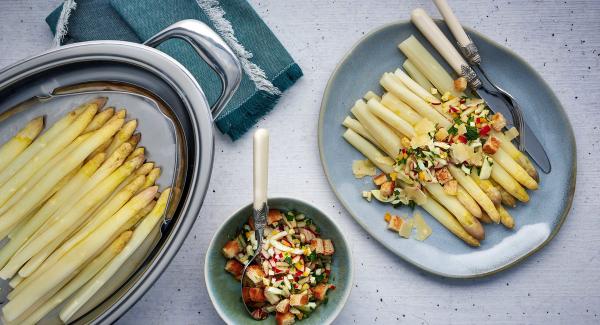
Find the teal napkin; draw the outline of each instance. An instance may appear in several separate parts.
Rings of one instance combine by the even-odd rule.
[[[198,19],[216,30],[214,23],[195,0],[77,0],[77,7],[70,16],[65,42],[76,42],[102,39],[123,40],[135,42],[141,42],[173,23],[185,19]],[[249,4],[243,0],[227,0],[218,2],[214,1],[225,13],[223,17],[231,23],[237,40],[251,55],[249,61],[264,71],[265,79],[282,92],[294,84],[296,80],[302,76],[302,71],[268,27],[260,18]],[[274,107],[281,94],[268,88],[257,88],[257,84],[245,71],[240,87],[216,122],[217,127],[234,140],[241,136]],[[196,78],[211,104],[215,102],[221,90],[219,78],[188,44],[181,40],[174,39],[164,43],[158,48],[183,64]],[[58,7],[45,19],[54,33],[62,7]],[[212,1],[202,0],[205,4]]]

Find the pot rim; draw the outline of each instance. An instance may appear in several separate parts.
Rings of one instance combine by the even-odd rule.
[[[107,40],[75,43],[52,49],[17,62],[0,71],[0,90],[28,77],[68,64],[98,61],[110,61],[129,64],[149,71],[161,78],[177,93],[183,103],[191,122],[194,137],[193,148],[194,156],[188,156],[188,163],[196,166],[188,177],[187,192],[181,199],[178,206],[179,215],[166,237],[162,248],[154,254],[152,261],[129,288],[104,311],[88,319],[93,310],[80,318],[91,323],[113,323],[135,304],[159,277],[169,264],[187,237],[200,211],[208,186],[212,172],[214,153],[214,141],[213,120],[207,100],[199,84],[188,70],[173,58],[158,50],[144,45],[130,42]]]

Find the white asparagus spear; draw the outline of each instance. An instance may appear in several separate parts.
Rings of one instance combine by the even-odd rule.
[[[408,122],[412,125],[416,124],[423,118],[409,106],[403,102],[391,93],[387,91],[382,97],[381,103],[397,115]]]
[[[79,136],[95,115],[98,108],[96,105],[88,105],[85,110],[72,124],[67,127],[36,155],[29,161],[14,175],[3,184],[0,188],[0,206],[7,202],[14,193],[33,176],[38,170],[42,168],[56,155],[67,146],[78,136]]]
[[[408,88],[414,93],[433,106],[433,108],[447,119],[451,121],[453,120],[452,116],[447,112],[442,109],[442,105],[441,101],[431,94],[430,92],[423,88],[416,82],[408,76],[405,72],[400,69],[398,69],[394,72],[394,76],[398,79]]]
[[[65,236],[74,231],[76,227],[85,221],[83,217],[87,212],[111,194],[123,180],[142,164],[144,158],[141,157],[125,163],[111,174],[96,185],[92,187],[85,183],[83,188],[85,193],[77,203],[73,205],[64,207],[56,212],[57,219],[53,224],[38,236],[29,244],[25,246],[11,258],[7,264],[0,272],[0,278],[6,279],[10,278],[18,271],[21,276],[26,277],[34,271],[33,267],[26,268],[19,271],[20,267],[41,250],[45,247],[53,244],[57,246],[65,239],[60,236]],[[84,190],[91,187],[89,191]]]
[[[539,181],[539,176],[536,169],[526,155],[515,147],[511,140],[504,135],[504,133],[492,130],[491,135],[497,137],[500,141],[500,147],[508,153],[520,166],[524,168],[527,172],[534,180]]]
[[[112,142],[114,137],[110,137],[112,138],[108,139],[91,154],[91,156],[101,152],[105,152]],[[125,119],[126,115],[126,110],[122,109],[118,111],[105,123],[109,123],[115,120],[120,119]]]
[[[72,274],[51,289],[41,298],[31,306],[23,313],[17,318],[13,320],[9,321],[2,317],[2,323],[5,325],[22,325],[25,319],[43,305],[43,303],[52,297],[65,285],[74,278],[75,274]]]
[[[67,200],[71,199],[75,194],[95,172],[104,160],[105,154],[100,153],[86,163],[64,187],[48,200],[28,222],[25,226],[14,234],[11,239],[0,251],[0,267],[3,267],[12,256],[48,219],[60,206],[66,204]]]
[[[513,196],[518,200],[522,202],[529,202],[529,196],[525,189],[499,164],[495,162],[492,167],[491,178],[509,193]]]
[[[34,278],[39,275],[41,275],[51,266],[59,260],[62,256],[86,237],[121,208],[143,186],[146,178],[145,176],[140,175],[121,191],[102,208],[99,210],[90,218],[88,223],[76,233],[65,241],[58,249],[50,252],[51,254],[31,276],[22,284],[28,285],[29,278]]]
[[[1,171],[29,146],[42,130],[44,126],[44,121],[43,117],[37,117],[29,122],[12,138],[0,147],[0,171]]]
[[[131,237],[133,232],[131,231],[124,232],[112,242],[110,246],[104,250],[101,254],[84,267],[78,274],[55,294],[53,295],[20,323],[23,325],[31,325],[35,324],[74,293],[93,277],[107,264],[116,256],[121,252]]]
[[[121,129],[117,133],[114,137],[112,141],[106,151],[109,154],[115,150],[122,144],[126,142],[130,139],[134,132],[137,126],[137,120],[134,119],[125,123]]]
[[[460,185],[471,195],[471,197],[477,201],[481,207],[489,216],[495,223],[500,223],[500,217],[498,212],[493,203],[490,199],[477,184],[472,178],[468,176],[461,170],[455,166],[449,164],[448,168],[453,177],[457,180]]]
[[[97,131],[93,132],[91,136],[78,147],[68,158],[56,165],[53,172],[48,174],[41,179],[37,186],[28,193],[16,204],[0,216],[0,232],[9,229],[17,223],[41,201],[59,180],[69,173],[78,165],[94,150],[108,138],[112,136],[123,125],[123,120],[115,120],[114,122],[108,123],[103,127]]]
[[[507,153],[500,147],[493,156],[495,162],[499,163],[514,179],[527,188],[531,190],[534,190],[538,188],[537,182],[528,174],[526,170],[522,167]]]
[[[437,111],[428,103],[419,97],[402,84],[393,78],[391,74],[384,74],[379,83],[387,90],[406,103],[422,116],[437,124],[441,127],[449,128],[452,123]]]
[[[478,247],[480,244],[479,240],[470,235],[461,225],[452,214],[441,205],[437,202],[428,194],[425,195],[427,199],[417,204],[421,207],[426,211],[451,232],[456,236],[462,240],[469,245]],[[409,186],[404,183],[400,183],[401,186],[404,187]]]
[[[22,199],[24,195],[31,191],[31,189],[37,185],[41,179],[53,170],[56,165],[65,159],[82,143],[92,135],[88,133],[89,134],[84,134],[78,137],[43,166],[22,185],[0,208],[0,214],[2,214]]]
[[[140,155],[144,155],[145,153],[145,148],[143,147],[137,147],[139,148],[135,148],[135,149],[127,158],[127,160],[133,159],[132,158]]]
[[[78,319],[93,309],[104,301],[116,291],[124,285],[141,266],[152,250],[157,244],[160,238],[160,229],[157,227],[152,233],[144,242],[140,248],[135,252],[127,262],[111,279],[108,283],[104,286],[81,308],[67,321],[67,323],[73,320]]]
[[[410,139],[415,136],[415,131],[412,125],[408,122],[404,120],[383,105],[377,100],[377,99],[373,98],[368,101],[367,105],[371,113],[378,117],[393,128],[401,133]]]
[[[48,146],[48,145],[54,138],[62,133],[64,129],[71,125],[80,114],[89,106],[87,103],[82,105],[74,111],[70,112],[58,121],[45,132],[40,135],[29,147],[19,155],[4,169],[0,173],[0,184],[3,184],[21,169],[41,151]],[[101,107],[107,99],[96,99],[95,102]]]
[[[9,283],[9,285],[11,288],[15,288],[16,287],[23,282],[24,278],[18,275],[17,275],[11,279]]]
[[[147,189],[137,195],[133,198],[107,221],[101,225],[98,229],[63,256],[58,262],[48,269],[44,276],[38,278],[29,285],[23,289],[23,291],[3,307],[4,316],[7,321],[13,321],[26,311],[30,307],[40,300],[48,292],[57,285],[70,276],[80,267],[86,263],[90,258],[96,255],[101,248],[114,237],[119,228],[138,213],[145,206],[152,201],[158,190],[158,186],[154,186]]]
[[[169,196],[170,190],[166,189],[161,195],[152,211],[147,215],[135,229],[130,240],[122,251],[76,293],[67,303],[60,312],[60,319],[66,322],[78,310],[109,281],[113,276],[129,259],[138,248],[142,245],[145,240],[164,218],[164,214]]]
[[[373,98],[378,99],[376,100],[381,101],[381,97],[374,92],[373,91],[369,91],[363,95],[363,99],[367,101],[368,101]]]
[[[393,171],[392,166],[384,163],[383,159],[387,157],[384,155],[374,146],[355,132],[349,129],[343,134],[344,139],[347,141],[361,153],[374,163],[373,164],[385,173],[388,174]]]
[[[496,205],[501,217],[501,222],[505,227],[509,229],[513,229],[515,224],[514,219],[506,209],[500,204]]]
[[[454,85],[454,80],[440,64],[420,42],[412,35],[411,36],[399,44],[398,47],[402,52],[417,68],[421,72],[425,75],[430,82],[442,93],[449,92],[456,97],[460,97],[464,94],[455,90]]]
[[[409,76],[423,88],[430,91],[434,88],[435,88],[431,82],[422,74],[410,60],[405,60],[402,66]],[[439,93],[438,91],[438,95],[439,97]]]
[[[457,193],[456,197],[465,207],[472,215],[479,219],[480,219],[482,215],[482,212],[478,204],[471,196],[462,186],[458,186]]]
[[[467,232],[472,236],[479,240],[483,240],[485,237],[485,233],[483,228],[479,221],[463,206],[457,198],[447,195],[442,187],[439,183],[423,183],[424,186],[431,195],[432,196],[449,211],[453,214]]]
[[[355,104],[351,111],[358,120],[377,141],[385,149],[384,151],[391,157],[396,157],[400,151],[401,145],[400,137],[388,126],[382,121],[370,112],[365,102],[359,99]]]
[[[114,109],[113,107],[109,107],[97,113],[95,117],[91,121],[83,132],[84,133],[95,131],[102,127],[114,114]]]
[[[359,121],[356,120],[349,116],[347,116],[344,120],[342,124],[344,126],[354,131],[363,137],[368,140],[379,148],[383,150],[381,147],[372,136],[362,125]]]
[[[20,233],[18,240],[14,239],[0,250],[0,266],[3,267],[9,259],[24,242],[37,236],[41,225],[43,230],[54,221],[50,218],[56,211],[59,207],[67,205],[69,199],[73,205],[82,194],[83,184],[88,184],[88,190],[94,186],[120,166],[133,149],[130,144],[126,143],[113,153],[106,161],[102,162],[106,155],[103,153],[96,154],[92,160],[97,160],[86,169],[81,170],[82,174],[80,175],[72,182],[56,197],[44,204],[24,233]],[[117,123],[116,119],[109,123]],[[102,163],[98,169],[97,163]],[[92,183],[87,181],[92,179]]]
[[[422,87],[402,70],[397,68],[394,72],[394,76],[395,76],[410,90],[418,96],[424,100],[429,103],[436,103],[440,101],[434,96],[429,91]]]

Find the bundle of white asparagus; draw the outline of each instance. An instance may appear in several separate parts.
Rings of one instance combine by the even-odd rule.
[[[156,241],[170,194],[169,188],[159,193],[155,182],[160,175],[160,168],[151,162],[145,162],[145,149],[137,146],[142,136],[135,132],[137,120],[125,121],[127,111],[104,108],[107,98],[98,98],[81,105],[63,117],[43,133],[44,121],[42,117],[35,118],[0,148],[0,235],[9,239],[0,250],[0,278],[7,280],[13,289],[8,295],[9,302],[3,307],[3,321],[7,324],[34,324],[58,307],[60,319],[66,323],[93,307],[100,301],[91,299],[103,288],[110,286],[118,270],[128,270],[127,278],[135,270],[130,264],[139,265],[139,256],[145,257]]]
[[[518,135],[515,129],[505,130],[506,122],[501,114],[492,114],[487,106],[481,99],[465,95],[466,83],[463,77],[454,80],[415,37],[411,36],[397,46],[407,58],[400,69],[383,75],[379,82],[385,91],[381,97],[371,90],[352,107],[351,111],[356,119],[349,116],[342,122],[347,129],[343,137],[370,161],[354,161],[353,170],[356,177],[372,176],[379,189],[363,192],[363,196],[369,200],[373,197],[382,202],[394,204],[416,204],[420,206],[450,231],[469,245],[478,246],[485,237],[484,229],[481,223],[501,223],[508,228],[514,228],[514,220],[505,207],[514,207],[517,201],[526,202],[530,199],[525,189],[535,190],[538,186],[537,172],[527,157],[510,142]],[[397,231],[402,221],[396,217],[387,227]],[[375,167],[379,168],[383,173],[377,176]]]

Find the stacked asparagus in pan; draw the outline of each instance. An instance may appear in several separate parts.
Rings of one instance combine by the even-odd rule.
[[[398,205],[418,204],[455,235],[470,245],[478,247],[486,235],[482,223],[498,223],[513,229],[515,222],[506,207],[515,207],[517,201],[525,203],[530,199],[526,189],[535,190],[538,186],[538,174],[528,158],[510,142],[519,134],[514,128],[506,130],[506,121],[502,115],[492,113],[482,100],[465,93],[467,84],[464,78],[454,80],[415,37],[411,36],[398,46],[408,59],[403,64],[403,68],[383,75],[379,81],[385,92],[381,97],[371,91],[355,103],[351,110],[355,118],[347,117],[342,124],[348,128],[342,136],[369,160],[353,162],[353,171],[357,177],[372,176],[377,189],[363,192],[363,196],[370,201],[372,197],[382,202]],[[388,216],[389,228],[398,231],[402,228],[402,220],[397,216]],[[381,170],[381,174],[377,176],[375,167]]]
[[[96,302],[91,299],[101,294],[101,289],[114,284],[119,271],[133,272],[160,235],[160,229],[170,192],[168,188],[159,193],[155,182],[161,170],[151,162],[145,162],[145,149],[137,146],[142,135],[135,133],[137,120],[126,121],[126,110],[102,109],[108,99],[97,98],[74,109],[41,134],[44,122],[42,117],[34,119],[0,148],[0,235],[9,239],[0,250],[0,278],[10,281],[10,286],[14,288],[8,295],[9,302],[2,308],[4,321],[9,324],[34,324],[61,304],[59,317],[66,322],[94,307]]]

